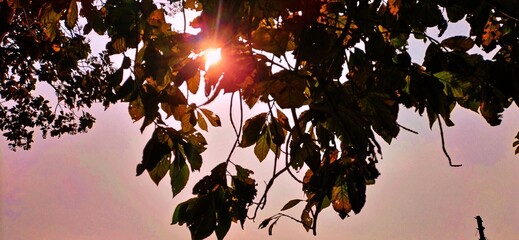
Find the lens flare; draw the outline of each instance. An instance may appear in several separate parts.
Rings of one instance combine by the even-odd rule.
[[[205,61],[205,69],[207,70],[213,65],[217,64],[221,59],[221,48],[216,48],[218,49],[208,49],[206,50],[204,55]]]

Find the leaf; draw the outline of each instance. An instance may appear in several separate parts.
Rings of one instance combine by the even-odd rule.
[[[237,173],[236,175],[237,179],[243,182],[249,181],[248,180],[250,175],[253,174],[253,171],[250,170],[242,167],[242,166],[235,164],[235,166]]]
[[[199,147],[189,142],[186,142],[182,144],[182,145],[186,157],[191,167],[192,171],[198,170],[199,171],[201,167],[203,160],[201,156],[201,153],[206,149],[203,147]]]
[[[215,127],[219,127],[221,126],[221,122],[219,116],[215,114],[210,110],[202,108],[200,108],[200,109],[205,116],[209,121],[212,126]]]
[[[198,91],[200,84],[200,72],[197,72],[194,76],[188,79],[187,80],[187,85],[188,89],[191,93],[196,94]]]
[[[152,171],[163,158],[170,153],[171,150],[167,144],[159,140],[159,134],[161,134],[162,128],[156,128],[152,136],[144,148],[143,152],[142,161],[137,166],[137,177],[145,171],[143,170]]]
[[[59,20],[61,16],[61,13],[56,12],[53,7],[52,2],[48,3],[45,3],[41,10],[40,15],[40,19],[41,23],[44,28],[44,31],[49,41],[53,41],[58,34],[59,28],[58,29]]]
[[[197,11],[201,11],[202,9],[202,5],[199,1],[195,0],[186,0],[184,4],[184,7],[188,9],[191,9]]]
[[[285,204],[281,210],[282,211],[287,210],[295,206],[302,201],[303,201],[305,200],[298,199],[294,199],[292,200],[291,200]]]
[[[143,104],[140,96],[139,96],[129,104],[129,112],[130,116],[134,122],[135,122],[141,119],[145,114],[144,106]]]
[[[277,117],[278,121],[285,130],[290,131],[291,129],[289,121],[287,117],[281,110],[277,109]]]
[[[194,207],[197,210],[192,210],[194,214],[191,225],[188,226],[191,233],[191,238],[196,240],[200,239],[204,239],[210,236],[213,232],[216,226],[217,220],[216,215],[216,211],[214,201],[212,195],[200,197]]]
[[[307,232],[312,228],[313,219],[310,214],[309,206],[307,205],[303,211],[301,217],[301,221],[303,226]]]
[[[390,0],[388,1],[389,5],[390,13],[395,16],[399,13],[401,5],[402,5],[402,0]]]
[[[65,26],[69,29],[73,29],[77,22],[78,18],[78,8],[77,4],[75,0],[71,0],[69,6],[67,10],[67,14],[65,20]]]
[[[218,240],[223,240],[227,234],[230,229],[232,220],[231,215],[233,209],[233,205],[228,203],[229,194],[223,188],[219,188],[219,191],[215,193],[215,202],[217,214],[217,225],[215,229],[216,237],[217,235]]]
[[[462,36],[455,36],[445,39],[441,42],[442,45],[455,51],[460,51],[465,52],[473,48],[473,47],[475,43],[470,37]]]
[[[136,94],[136,83],[134,79],[130,76],[127,79],[117,91],[116,94],[116,99],[121,100],[124,102],[128,102],[134,100],[135,100]]]
[[[157,28],[161,28],[162,26],[166,24],[164,13],[165,12],[161,9],[157,9],[150,13],[150,14],[147,19],[147,21],[149,25]]]
[[[187,81],[192,78],[193,78],[199,73],[199,69],[202,65],[202,61],[201,60],[197,58],[198,59],[189,59],[185,65],[178,71],[175,81],[174,80],[175,85],[180,86],[183,82]],[[193,88],[191,92],[195,94],[196,93],[195,86],[191,86],[191,88]],[[196,89],[198,89],[198,86],[196,86]],[[199,79],[198,77],[198,81],[199,83]]]
[[[197,111],[197,115],[198,125],[202,130],[207,131],[208,131],[208,127],[206,122],[204,118],[201,113]]]
[[[305,94],[306,84],[306,79],[298,74],[287,70],[283,70],[273,75],[275,76],[271,78],[275,79],[270,93],[278,105],[282,108],[298,108],[302,106],[306,102],[307,98]]]
[[[266,227],[272,219],[273,218],[268,218],[264,220],[259,224],[258,229],[262,229]]]
[[[273,54],[278,57],[282,55],[287,51],[294,50],[289,48],[289,43],[290,39],[289,32],[282,29],[277,29],[271,28],[261,27],[256,30],[252,32],[252,44],[255,49],[262,50]]]
[[[114,73],[107,76],[106,80],[108,81],[109,85],[113,87],[115,86],[119,86],[123,79],[123,68],[119,68],[119,69],[114,72]]]
[[[271,236],[273,233],[273,228],[279,219],[279,218],[275,220],[270,226],[268,230],[268,234]]]
[[[286,130],[282,128],[282,125],[278,119],[278,118],[273,117],[271,118],[271,122],[268,126],[268,129],[270,133],[272,141],[272,143],[278,147],[279,148],[285,142],[286,134]]]
[[[352,208],[352,206],[349,199],[348,192],[348,187],[346,183],[342,183],[342,184],[337,185],[332,188],[332,192],[331,199],[332,205],[335,211],[339,213],[339,215],[343,220],[348,214]]]
[[[174,197],[180,193],[185,187],[188,181],[190,173],[187,165],[184,158],[181,154],[176,154],[175,158],[173,162],[170,166],[170,170],[171,186],[173,197]]]
[[[175,209],[174,213],[172,217],[172,225],[175,224],[184,225],[182,224],[186,223],[188,217],[187,210],[188,209],[192,208],[196,199],[194,198],[192,198],[188,200],[177,205]]]
[[[258,140],[255,146],[254,151],[255,154],[260,161],[261,163],[266,157],[270,149],[270,137],[268,133],[269,132],[265,130]]]
[[[458,74],[447,71],[440,71],[442,72],[435,73],[434,76],[438,78],[445,86],[445,93],[456,98],[461,98],[465,97],[465,93],[471,85],[470,82],[465,82],[461,81],[461,76]]]
[[[171,161],[171,153],[167,153],[169,154],[164,155],[157,165],[150,171],[148,171],[150,177],[155,183],[158,186],[159,183],[164,177],[170,169]]]
[[[261,113],[251,118],[246,120],[243,127],[243,131],[242,138],[240,142],[240,147],[245,148],[250,146],[257,142],[260,137],[260,134],[263,127],[265,125],[267,113]]]
[[[455,23],[464,18],[466,14],[466,12],[465,8],[457,4],[455,4],[446,8],[447,16],[450,22]]]
[[[194,112],[193,110],[188,108],[181,118],[181,127],[183,132],[191,132],[194,126],[197,122],[196,117],[194,117]],[[192,120],[192,119],[195,119],[194,124]]]

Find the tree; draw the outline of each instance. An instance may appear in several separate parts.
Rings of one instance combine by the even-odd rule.
[[[202,239],[214,233],[220,239],[224,238],[233,221],[243,224],[265,206],[269,189],[280,175],[289,173],[302,187],[307,199],[288,200],[282,211],[304,203],[302,214],[297,218],[280,213],[262,221],[259,226],[272,233],[274,224],[282,217],[291,218],[315,234],[319,213],[330,205],[342,219],[352,212],[359,213],[364,205],[366,186],[374,183],[379,174],[376,165],[381,154],[377,135],[389,144],[404,127],[397,123],[399,107],[413,108],[421,115],[425,113],[431,127],[437,121],[442,132],[442,122],[451,127],[450,113],[456,105],[480,113],[491,126],[499,125],[502,112],[514,102],[519,105],[518,40],[519,3],[513,0],[471,1],[398,0],[380,1],[259,0],[253,1],[212,0],[160,1],[111,0],[100,2],[90,0],[30,1],[0,0],[1,80],[0,85],[0,128],[13,148],[30,149],[35,129],[39,128],[44,135],[58,136],[88,131],[96,119],[86,110],[97,101],[108,107],[112,104],[128,103],[130,118],[141,123],[140,131],[153,125],[154,131],[143,151],[142,162],[137,167],[137,175],[147,172],[157,185],[169,172],[173,197],[183,190],[189,179],[190,172],[200,170],[203,162],[201,154],[208,146],[201,132],[221,125],[219,116],[209,109],[210,103],[222,93],[237,96],[249,109],[259,104],[268,105],[268,110],[246,120],[232,121],[235,143],[228,157],[195,184],[192,198],[178,205],[173,214],[172,224],[188,225],[193,239]],[[262,162],[271,151],[275,161],[273,174],[259,200],[252,170],[242,167],[232,154],[236,147],[253,147],[255,156]],[[199,16],[188,24],[201,30],[198,34],[172,31],[167,15],[185,14],[186,9],[199,11]],[[408,52],[408,41],[411,37],[428,43],[423,64],[414,63]],[[470,34],[441,38],[449,24],[465,20],[470,26]],[[106,35],[109,41],[101,54],[93,55],[87,38],[92,35]],[[204,53],[213,48],[221,48],[221,61],[205,68]],[[36,88],[45,85],[52,87],[58,99],[40,96]],[[208,100],[202,104],[195,104],[188,96],[199,92],[201,87]],[[474,46],[494,55],[491,60],[470,51]],[[292,171],[305,171],[304,179],[298,179]],[[110,61],[114,55],[123,59],[114,66]],[[440,34],[436,37],[426,32],[435,27]],[[51,101],[58,102],[53,110]]]

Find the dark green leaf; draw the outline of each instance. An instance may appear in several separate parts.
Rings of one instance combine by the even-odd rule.
[[[216,227],[217,221],[216,214],[216,210],[214,204],[214,200],[212,194],[207,196],[203,196],[199,198],[196,204],[194,212],[195,212],[192,220],[193,222],[188,226],[191,233],[191,237],[195,240],[204,239],[208,237],[212,234]]]
[[[257,142],[260,137],[261,131],[266,121],[266,113],[262,113],[257,115],[252,118],[246,120],[243,127],[243,131],[242,138],[240,143],[240,147],[244,148],[252,145]]]
[[[190,199],[177,205],[175,209],[174,213],[172,217],[172,225],[175,224],[184,225],[182,224],[186,223],[188,217],[187,210],[190,208],[192,208],[196,199],[195,198],[191,198],[193,199]]]
[[[174,197],[180,193],[185,187],[188,181],[190,173],[189,174],[189,169],[186,163],[185,164],[185,160],[181,154],[176,154],[175,158],[173,162],[170,167],[170,171],[171,185],[173,197]]]
[[[183,149],[186,157],[191,167],[192,171],[196,171],[195,170],[199,171],[201,167],[202,163],[202,159],[201,154],[205,149],[204,147],[199,147],[188,142],[182,144]]]
[[[163,156],[163,157],[153,170],[152,170],[148,172],[151,178],[155,183],[157,186],[159,183],[164,177],[170,169],[171,161],[171,153],[169,153]]]
[[[142,162],[137,165],[137,177],[145,171],[143,170],[152,171],[163,158],[170,153],[171,150],[167,144],[159,140],[159,136],[162,130],[161,128],[157,128],[154,132],[151,138],[146,145],[143,152]]]
[[[254,148],[254,152],[257,157],[260,161],[260,162],[264,160],[266,157],[270,149],[270,134],[268,134],[268,131],[264,131],[259,138]]]
[[[216,237],[217,235],[218,240],[223,240],[230,229],[231,225],[230,209],[224,206],[223,205],[217,215],[218,219],[217,221],[217,225],[215,229]]]

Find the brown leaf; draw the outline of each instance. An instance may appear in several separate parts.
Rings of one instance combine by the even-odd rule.
[[[139,97],[132,101],[129,105],[129,114],[133,121],[137,121],[144,117],[145,113],[144,105],[143,104],[140,95]]]
[[[473,47],[475,43],[474,42],[470,37],[462,36],[453,36],[442,41],[441,44],[446,47],[456,51],[460,51],[465,52],[469,50]]]
[[[202,130],[207,131],[208,131],[208,127],[206,122],[204,118],[200,112],[197,112],[197,119],[198,125]]]
[[[390,0],[388,1],[389,5],[390,13],[395,16],[398,15],[400,8],[402,4],[402,0]]]

